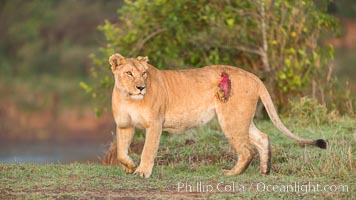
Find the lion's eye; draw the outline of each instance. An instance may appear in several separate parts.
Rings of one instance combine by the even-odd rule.
[[[130,71],[129,71],[125,73],[127,74],[127,75],[131,77],[133,77],[133,73]]]
[[[142,73],[142,76],[146,76],[147,74],[146,70],[145,72]]]

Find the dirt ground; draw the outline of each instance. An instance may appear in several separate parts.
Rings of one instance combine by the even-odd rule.
[[[102,190],[84,191],[76,191],[76,192],[85,193],[84,197],[92,198],[97,199],[104,199],[108,198],[113,199],[167,199],[205,199],[209,197],[209,193],[208,193],[180,192],[179,193],[175,190],[170,191],[148,190],[139,190],[141,191],[124,189],[112,190],[107,191],[100,189]],[[67,191],[60,189],[62,190],[45,191],[41,190],[37,191],[32,191],[32,192],[43,195],[47,197],[57,198],[62,199],[66,199],[68,198],[72,200],[73,196],[68,195],[63,195],[63,193],[75,192],[71,190]],[[13,194],[9,193],[5,196],[3,196],[7,198],[12,197],[18,198],[22,196],[17,193]],[[24,193],[23,197],[28,197]],[[1,193],[0,196],[1,198]]]

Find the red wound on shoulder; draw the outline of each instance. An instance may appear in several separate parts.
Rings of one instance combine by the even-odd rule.
[[[226,72],[222,72],[221,74],[221,78],[220,82],[218,86],[219,86],[219,90],[218,95],[221,101],[226,102],[228,99],[230,95],[231,91],[231,79],[230,81],[229,76]]]

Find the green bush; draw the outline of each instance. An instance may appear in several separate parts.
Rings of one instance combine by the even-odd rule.
[[[296,1],[292,0],[235,1],[205,0],[194,1],[186,0],[175,1],[161,0],[146,1],[142,0],[133,1],[126,0],[124,6],[119,9],[119,23],[114,23],[107,21],[99,28],[106,37],[107,45],[91,56],[93,61],[92,74],[92,80],[91,84],[82,83],[83,87],[97,100],[97,109],[102,110],[103,105],[108,105],[108,92],[113,80],[111,76],[107,59],[110,55],[117,52],[127,57],[148,56],[152,64],[161,69],[176,69],[200,67],[213,64],[226,64],[241,67],[256,74],[265,80],[270,91],[277,104],[286,104],[289,96],[304,95],[311,89],[313,81],[318,85],[326,85],[324,80],[330,63],[333,59],[333,47],[319,42],[321,38],[329,33],[335,33],[338,26],[336,20],[326,13],[327,1],[321,1],[316,5],[313,0]]]
[[[329,125],[336,121],[338,114],[336,111],[328,112],[328,110],[326,106],[319,103],[318,100],[312,98],[304,97],[299,99],[294,99],[290,101],[290,109],[288,112],[288,118],[293,121],[293,124],[296,124],[300,126],[306,126],[314,125],[318,126],[327,124],[328,125]]]

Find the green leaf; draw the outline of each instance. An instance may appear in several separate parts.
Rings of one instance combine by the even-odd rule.
[[[229,27],[233,27],[235,22],[235,19],[233,18],[229,18],[231,19],[227,19],[226,21]]]
[[[281,74],[280,72],[279,78],[282,80],[286,80],[287,78],[286,74],[282,72]]]
[[[291,60],[288,58],[286,58],[285,61],[285,65],[287,68],[291,67]]]
[[[79,84],[80,87],[84,90],[85,90],[86,93],[91,93],[92,92],[92,88],[87,84],[86,83],[81,81]]]

